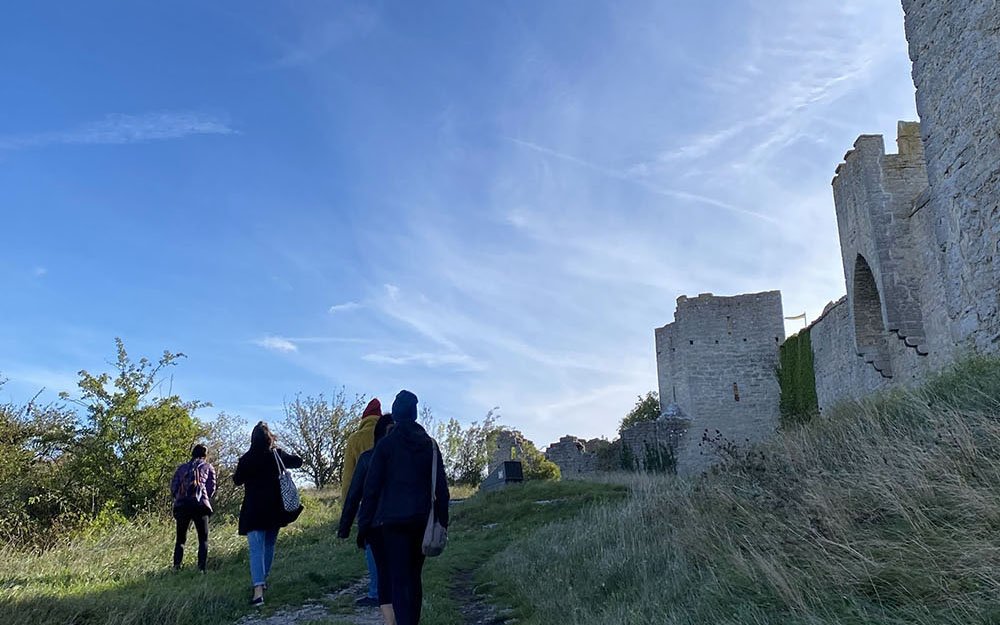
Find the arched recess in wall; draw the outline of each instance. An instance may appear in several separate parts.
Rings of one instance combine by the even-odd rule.
[[[887,347],[887,333],[883,320],[881,299],[877,283],[869,264],[862,254],[857,254],[853,276],[853,299],[852,303],[857,353],[861,356],[885,377],[892,377]]]

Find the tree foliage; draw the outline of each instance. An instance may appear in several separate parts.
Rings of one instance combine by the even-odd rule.
[[[222,412],[213,420],[205,423],[205,431],[201,442],[206,445],[209,455],[208,459],[217,470],[217,487],[213,499],[213,507],[216,513],[225,513],[234,514],[238,512],[238,507],[242,497],[242,487],[237,487],[231,480],[240,456],[249,448],[249,424],[239,416]]]
[[[193,415],[193,411],[210,404],[194,401],[183,401],[167,387],[166,394],[162,392],[168,379],[162,376],[164,369],[175,365],[184,355],[165,351],[158,360],[152,361],[144,357],[135,363],[128,355],[122,340],[116,338],[117,357],[114,374],[104,373],[95,375],[85,370],[79,371],[81,397],[73,401],[85,409],[85,425],[78,435],[72,461],[74,476],[82,488],[91,492],[95,505],[131,517],[144,510],[156,499],[166,500],[164,489],[177,465],[189,459],[191,447],[206,431]]]
[[[481,421],[476,421],[464,427],[454,417],[445,422],[437,421],[429,407],[425,406],[421,409],[419,420],[431,436],[437,440],[448,478],[450,483],[477,486],[484,478],[490,459],[493,438],[499,430],[497,423],[500,418],[499,407],[492,408]]]
[[[349,398],[345,389],[341,387],[329,400],[322,394],[315,396],[297,396],[291,403],[286,404],[284,422],[276,429],[280,444],[303,459],[302,471],[317,488],[322,488],[336,481],[342,470],[348,436],[357,429],[366,401],[365,396],[359,395]]]
[[[639,395],[636,404],[622,420],[619,429],[619,433],[632,426],[642,422],[654,421],[660,417],[660,408],[658,394],[654,391],[650,391],[645,396]]]
[[[168,389],[164,371],[184,355],[166,352],[156,362],[143,358],[136,363],[129,357],[121,340],[116,338],[117,355],[112,373],[93,374],[85,370],[79,372],[79,397],[61,394],[59,402],[38,403],[39,394],[25,405],[9,403],[0,406],[0,453],[5,460],[0,467],[0,539],[44,546],[63,532],[133,516],[159,506],[162,510],[168,500],[167,485],[177,465],[189,458],[191,446],[205,431],[192,413],[204,403],[183,401]]]

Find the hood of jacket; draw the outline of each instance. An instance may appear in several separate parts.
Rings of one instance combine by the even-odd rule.
[[[396,423],[393,429],[387,436],[396,437],[408,451],[419,451],[426,450],[430,444],[431,438],[420,424],[412,421],[405,421]]]

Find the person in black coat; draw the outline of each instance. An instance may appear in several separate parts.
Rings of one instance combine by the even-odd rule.
[[[423,535],[432,505],[432,470],[437,472],[434,513],[441,525],[448,527],[449,494],[443,461],[438,452],[436,464],[432,465],[435,442],[416,421],[418,399],[413,393],[403,390],[397,395],[392,407],[393,430],[376,445],[372,454],[365,482],[358,522],[360,545],[377,529],[385,555],[391,589],[393,608],[398,625],[415,625],[419,622],[422,604],[422,585],[421,576],[424,557],[422,550]]]
[[[386,625],[394,625],[395,619],[391,599],[391,586],[385,552],[380,533],[377,528],[371,528],[363,539],[358,541],[358,547],[366,550],[366,554],[369,558],[369,572],[377,593],[376,597]],[[338,528],[337,536],[343,540],[349,537],[351,528],[359,509],[371,458],[374,453],[374,447],[360,454],[344,502]],[[378,420],[373,430],[374,443],[376,446],[393,427],[392,414],[384,414]]]
[[[248,539],[251,576],[254,589],[251,601],[253,605],[263,605],[263,593],[273,560],[275,545],[279,529],[296,520],[302,510],[301,506],[291,513],[285,510],[282,502],[279,481],[280,472],[279,458],[284,467],[292,469],[302,467],[302,458],[287,453],[275,446],[275,438],[265,422],[259,422],[252,431],[250,449],[240,458],[233,476],[234,484],[244,486],[244,495],[240,510],[238,530],[240,535],[246,535]]]

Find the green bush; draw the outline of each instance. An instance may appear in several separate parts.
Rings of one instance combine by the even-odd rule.
[[[779,406],[782,425],[791,425],[806,422],[818,413],[818,404],[816,391],[813,354],[809,329],[807,328],[789,338],[780,346],[778,377],[780,388],[780,402]]]

